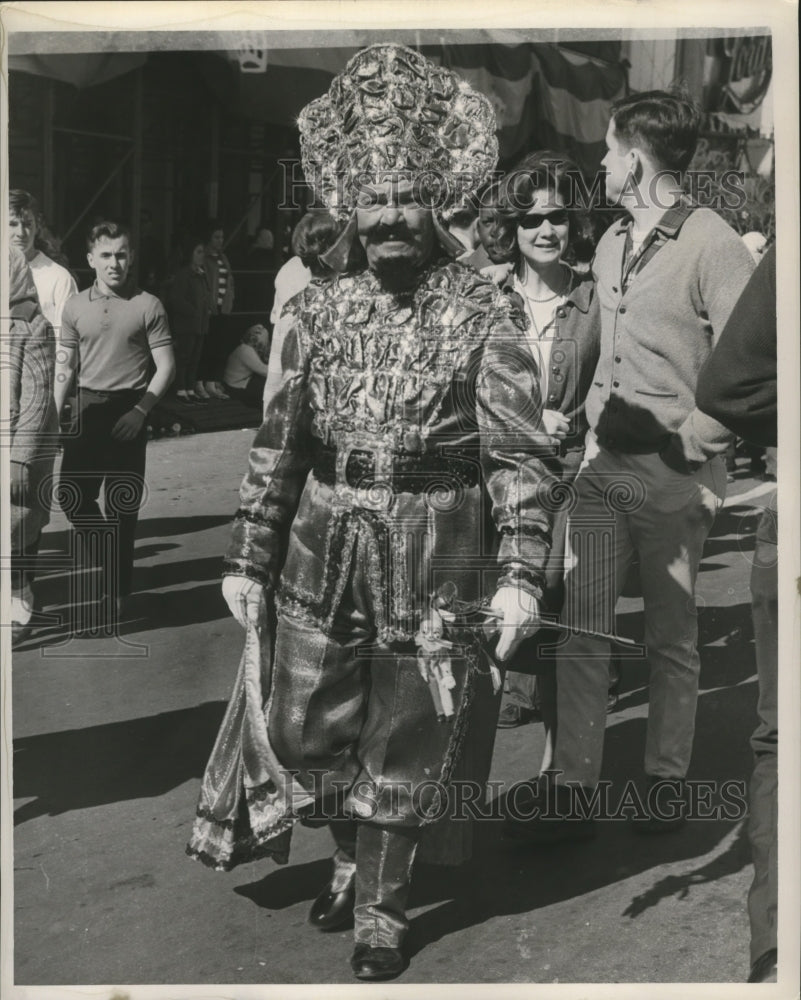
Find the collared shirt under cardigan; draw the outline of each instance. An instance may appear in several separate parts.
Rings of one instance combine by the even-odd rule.
[[[708,357],[752,271],[753,259],[736,233],[710,208],[696,208],[688,214],[682,206],[667,210],[629,263],[628,284],[624,284],[624,264],[631,220],[625,219],[613,224],[600,240],[593,265],[602,319],[601,352],[598,367],[586,401],[587,418],[602,447],[625,453],[673,453],[678,463],[696,467],[725,449],[731,435],[724,427],[695,408],[695,393],[698,373]],[[637,270],[638,259],[647,253],[652,239],[662,243],[654,257]]]

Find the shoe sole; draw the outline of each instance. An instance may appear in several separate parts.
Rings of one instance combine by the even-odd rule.
[[[354,969],[354,976],[359,980],[365,982],[378,982],[387,981],[396,978],[405,970],[403,966],[395,971],[387,971],[377,975],[360,973]]]
[[[536,714],[525,714],[512,721],[506,721],[500,718],[496,726],[499,729],[506,729],[517,728],[521,726],[535,722],[542,721],[540,716]]]
[[[351,966],[352,971],[355,977],[361,981],[370,982],[377,982],[389,980],[396,978],[404,972],[407,966],[407,962],[403,962],[396,968],[390,969],[377,973],[360,972],[355,967]]]

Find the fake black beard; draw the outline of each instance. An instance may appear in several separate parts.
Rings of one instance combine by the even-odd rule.
[[[420,273],[426,262],[417,260],[400,258],[377,261],[373,269],[383,287],[389,292],[399,292],[410,289],[417,284]]]

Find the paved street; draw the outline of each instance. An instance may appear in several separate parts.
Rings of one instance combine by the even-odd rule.
[[[20,984],[255,983],[350,983],[350,933],[319,935],[305,924],[308,906],[328,877],[329,838],[325,829],[297,828],[289,866],[260,862],[220,875],[184,856],[202,774],[236,671],[243,637],[219,594],[220,559],[253,431],[231,431],[152,442],[148,454],[149,496],[140,521],[132,619],[119,638],[69,639],[55,625],[13,657],[15,843],[15,981]],[[602,821],[599,837],[589,844],[535,850],[505,845],[497,821],[482,824],[478,857],[464,870],[418,867],[411,900],[410,965],[400,983],[743,982],[748,972],[748,932],[745,899],[750,877],[748,848],[741,819],[694,820],[681,832],[659,838],[639,838],[625,822]],[[747,579],[759,504],[771,487],[750,477],[742,459],[731,493],[709,541],[700,579],[702,669],[695,754],[690,778],[707,781],[745,780],[750,772],[749,734],[755,723],[756,688]],[[620,706],[609,718],[604,775],[619,786],[640,776],[647,698],[642,665],[624,661]],[[507,783],[533,775],[542,749],[542,726],[534,724],[498,734],[492,778]],[[65,604],[66,575],[56,568],[39,584],[48,611]],[[624,598],[619,629],[635,638],[642,625],[638,599]],[[45,535],[45,554],[63,551],[67,535],[59,512]]]

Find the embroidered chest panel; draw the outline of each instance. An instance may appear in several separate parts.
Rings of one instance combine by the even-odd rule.
[[[496,292],[471,271],[451,265],[428,272],[421,284],[408,296],[386,293],[371,273],[339,278],[307,295],[299,309],[304,351],[309,362],[310,403],[315,413],[314,432],[327,443],[343,434],[355,431],[394,436],[398,441],[413,427],[424,441],[454,380],[466,379],[469,358],[487,336],[493,318],[502,305]]]

